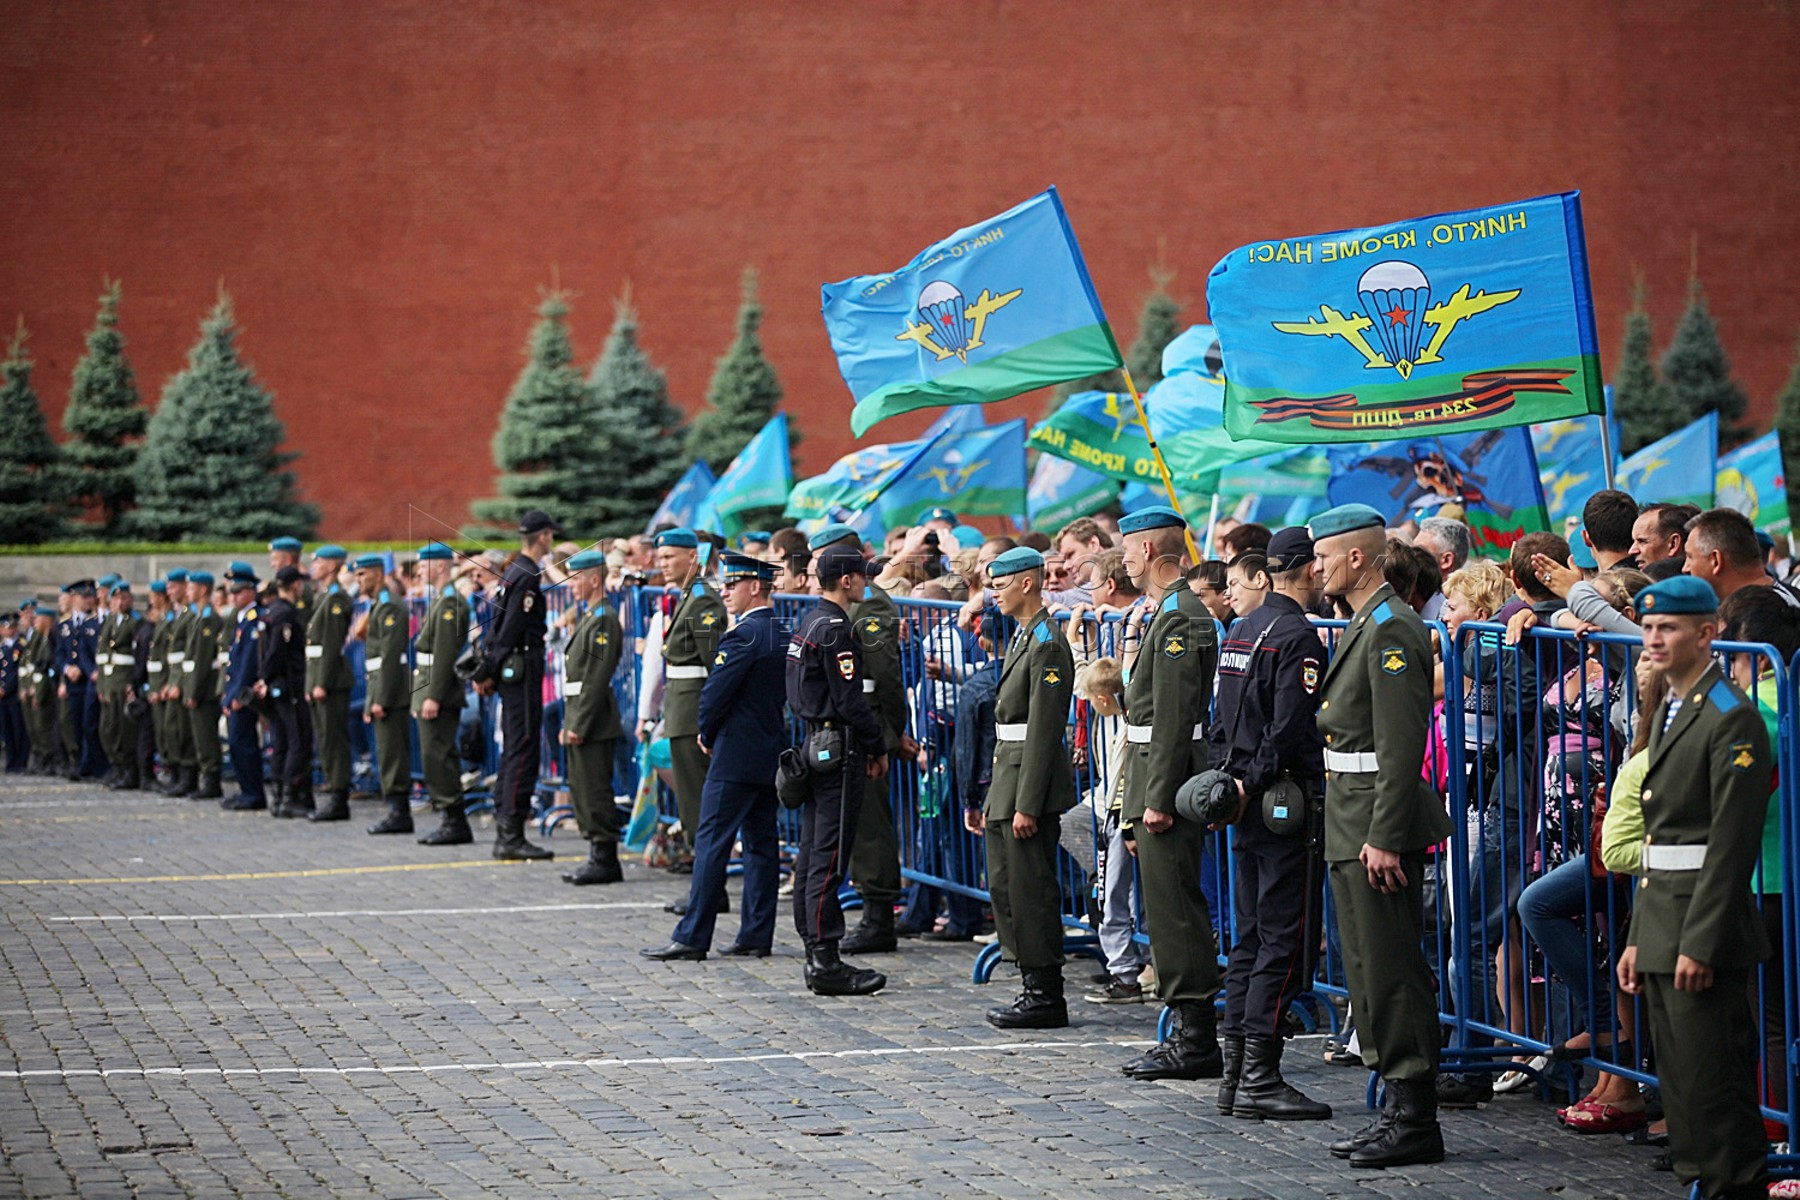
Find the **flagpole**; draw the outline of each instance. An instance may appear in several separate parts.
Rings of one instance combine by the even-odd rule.
[[[1171,476],[1154,434],[1149,426],[1145,408],[1128,368],[1121,363],[1120,370],[1134,404],[1137,417],[1144,432],[1163,483],[1172,508],[1183,520],[1187,545],[1193,562],[1197,564],[1202,561],[1200,550],[1177,497]]]
[[[1603,410],[1600,429],[1604,464],[1604,475],[1607,489],[1611,490],[1615,489],[1615,465],[1610,426],[1611,422],[1610,415],[1603,391]]]
[[[1211,503],[1205,537],[1205,554],[1208,560],[1215,556],[1214,541],[1214,534],[1218,520],[1220,501],[1219,494],[1215,491]]]

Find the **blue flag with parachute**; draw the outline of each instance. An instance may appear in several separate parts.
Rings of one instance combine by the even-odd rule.
[[[709,491],[695,518],[699,528],[714,529],[728,537],[742,531],[738,514],[752,509],[783,506],[793,485],[786,413],[776,413],[743,448]]]
[[[1791,516],[1787,498],[1784,462],[1777,432],[1772,431],[1720,457],[1715,488],[1717,505],[1741,511],[1758,527],[1773,534],[1787,531],[1791,526]]]
[[[1068,459],[1040,453],[1032,474],[1027,497],[1029,523],[1033,528],[1052,532],[1077,517],[1086,516],[1098,511],[1118,496],[1119,485],[1113,478]]]
[[[1712,411],[1692,423],[1639,450],[1619,464],[1615,477],[1618,487],[1627,492],[1641,505],[1648,503],[1694,504],[1703,509],[1713,507],[1717,456],[1718,414]]]
[[[714,473],[705,461],[695,461],[666,496],[645,527],[647,535],[660,526],[692,526],[697,512],[716,482]]]
[[[1019,419],[970,431],[943,434],[933,440],[889,481],[877,500],[883,521],[890,527],[914,524],[927,509],[943,505],[962,515],[1002,515],[1024,521],[1026,510],[1027,478],[1025,436],[1026,421]]]

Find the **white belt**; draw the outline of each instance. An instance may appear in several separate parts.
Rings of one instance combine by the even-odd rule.
[[[1028,724],[996,724],[996,740],[1003,742],[1022,742],[1026,740]]]
[[[864,694],[873,694],[877,688],[874,680],[865,677],[861,682],[862,684],[862,690]]]
[[[670,680],[684,680],[699,679],[704,680],[708,675],[708,668],[703,665],[671,665],[666,667],[666,678]]]
[[[434,655],[429,652],[419,652],[415,654],[415,662],[418,667],[427,667],[432,665]]]
[[[1326,749],[1325,754],[1325,766],[1327,770],[1343,773],[1378,773],[1379,767],[1376,752],[1343,752]]]
[[[225,667],[228,662],[228,653],[224,652],[219,652],[215,658],[215,665],[218,667]]]
[[[1643,847],[1642,866],[1647,870],[1673,871],[1678,872],[1698,871],[1703,867],[1708,849],[1705,844],[1691,845],[1659,845],[1646,843]]]
[[[380,669],[384,661],[383,656],[375,656],[365,659],[365,670],[372,672]]]
[[[183,662],[185,659],[185,652],[177,651],[172,651],[167,656],[167,660],[171,665]]]
[[[32,672],[32,678],[33,682],[41,682],[44,678],[44,674],[41,672]]]
[[[1149,725],[1126,725],[1126,741],[1131,744],[1146,744],[1152,741],[1152,733],[1153,727]],[[1206,736],[1204,723],[1198,723],[1193,726],[1191,734],[1193,740],[1202,740]]]
[[[196,663],[193,661],[183,661],[182,666],[184,672],[193,672],[196,667]]]
[[[111,657],[112,664],[118,666],[130,666],[134,664],[134,656],[127,654],[118,654],[114,653]]]
[[[164,666],[163,662],[150,659],[147,663],[147,670],[151,672],[159,672],[163,670]]]
[[[309,645],[305,647],[305,657],[310,658],[322,658],[324,651],[324,645]]]
[[[577,680],[570,680],[565,682],[564,689],[564,698],[572,698],[580,695],[583,687],[583,681]]]

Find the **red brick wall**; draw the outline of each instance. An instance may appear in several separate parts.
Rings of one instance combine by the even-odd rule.
[[[278,399],[308,498],[322,505],[330,537],[426,537],[491,488],[490,435],[526,338],[538,290],[553,274],[574,291],[577,350],[597,355],[617,292],[629,280],[643,316],[643,339],[691,411],[729,339],[741,267],[762,270],[767,345],[806,439],[798,469],[810,474],[848,448],[847,401],[816,312],[820,282],[899,265],[929,241],[1058,183],[1122,341],[1128,338],[1162,242],[1190,320],[1203,319],[1205,272],[1235,244],[1583,187],[1603,352],[1615,351],[1634,269],[1647,272],[1660,343],[1681,309],[1692,233],[1724,340],[1761,421],[1786,375],[1800,318],[1793,247],[1800,202],[1800,15],[1782,3],[1195,3],[1073,4],[923,0],[917,4],[576,3],[569,0],[6,3],[0,11],[0,315],[25,314],[55,420],[104,274],[123,277],[131,352],[150,401],[182,360],[221,278],[236,297],[247,355]],[[918,414],[876,429],[897,438],[925,424]],[[1038,411],[1026,397],[996,416]]]

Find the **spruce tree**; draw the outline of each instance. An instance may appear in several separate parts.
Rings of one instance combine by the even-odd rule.
[[[1672,395],[1659,379],[1651,357],[1653,334],[1652,323],[1646,306],[1647,290],[1641,274],[1634,283],[1633,305],[1626,318],[1623,342],[1613,381],[1613,415],[1620,421],[1621,439],[1620,455],[1628,456],[1691,421],[1674,408]]]
[[[663,498],[685,472],[692,461],[685,451],[687,433],[680,412],[669,400],[666,380],[638,342],[638,322],[627,293],[617,304],[614,324],[587,381],[592,414],[591,469],[597,484],[582,526],[588,537],[640,534]]]
[[[131,366],[124,352],[125,341],[118,328],[117,311],[122,295],[120,283],[112,280],[100,298],[97,319],[86,340],[86,352],[75,367],[69,403],[63,415],[63,427],[70,436],[63,449],[76,502],[98,510],[105,534],[118,534],[121,516],[133,500],[135,489],[132,468],[140,450],[138,440],[145,432],[148,416],[140,400]]]
[[[471,507],[480,525],[469,528],[470,537],[512,538],[522,511],[542,510],[580,536],[594,536],[581,522],[582,511],[601,484],[595,477],[593,461],[585,451],[592,412],[574,357],[567,324],[567,294],[555,290],[544,296],[525,351],[527,361],[506,401],[491,446],[498,472],[497,497],[478,501]]]
[[[705,460],[716,473],[722,471],[775,413],[784,392],[773,368],[764,355],[760,338],[763,310],[758,297],[756,272],[748,267],[742,276],[742,293],[735,339],[725,355],[719,359],[707,393],[707,408],[698,413],[686,440],[689,460]],[[790,421],[790,446],[798,440]]]
[[[1800,477],[1796,477],[1792,468],[1800,465],[1800,343],[1797,343],[1795,361],[1787,383],[1779,394],[1775,404],[1774,428],[1778,433],[1790,515],[1800,515]]]
[[[0,544],[24,544],[53,540],[62,533],[66,495],[58,448],[52,438],[31,378],[34,365],[27,349],[28,334],[21,318],[0,370]]]
[[[1163,351],[1180,332],[1178,321],[1180,306],[1167,292],[1167,285],[1172,281],[1173,273],[1166,268],[1160,267],[1151,271],[1153,287],[1144,304],[1136,337],[1125,357],[1126,365],[1140,393],[1144,392],[1163,379],[1162,363]]]
[[[1685,422],[1690,422],[1713,410],[1719,413],[1720,448],[1724,450],[1745,440],[1750,433],[1741,423],[1747,407],[1747,395],[1731,376],[1731,368],[1706,302],[1700,281],[1696,275],[1689,281],[1689,302],[1660,365],[1662,375]]]
[[[153,540],[192,541],[261,540],[280,535],[309,536],[320,518],[317,509],[294,498],[295,475],[284,468],[299,456],[281,450],[286,430],[274,412],[272,395],[262,387],[237,347],[238,332],[230,299],[222,290],[217,304],[200,325],[200,337],[189,353],[187,366],[166,384],[134,467],[137,504],[123,522],[128,531]]]

